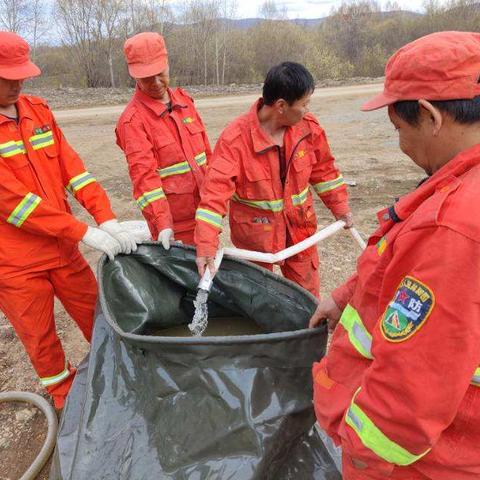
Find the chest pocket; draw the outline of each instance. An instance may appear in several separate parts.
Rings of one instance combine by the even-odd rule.
[[[191,169],[182,152],[180,147],[172,136],[166,135],[162,135],[155,138],[158,168],[156,172],[160,175],[165,193],[170,195],[192,193],[195,189],[195,185],[194,180],[191,174]]]
[[[35,151],[44,153],[50,158],[57,156],[57,149],[54,137],[53,131],[49,130],[48,131],[35,134],[29,138],[29,142],[32,149]]]
[[[315,161],[313,154],[305,153],[300,157],[298,157],[299,152],[298,151],[292,162],[292,167],[295,174],[295,178],[299,188],[305,187],[309,182],[310,179],[314,161]],[[304,150],[300,150],[300,152],[305,152]]]
[[[182,121],[186,128],[189,134],[192,148],[195,154],[205,151],[206,146],[204,141],[203,134],[205,132],[205,128],[196,120],[185,122],[189,119],[193,119],[193,117],[185,117]]]
[[[184,156],[180,146],[177,143],[174,137],[170,134],[162,130],[156,129],[152,131],[153,137],[154,149],[156,154],[158,166],[160,169],[174,164],[184,160]]]
[[[252,200],[262,200],[273,199],[274,195],[273,188],[272,174],[269,167],[268,155],[273,155],[277,156],[276,152],[272,150],[270,153],[258,154],[253,158],[248,158],[242,162],[244,166],[245,181],[243,186],[244,191],[240,193],[240,188],[239,191],[240,195]]]

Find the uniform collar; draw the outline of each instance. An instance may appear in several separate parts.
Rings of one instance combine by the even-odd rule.
[[[29,108],[27,108],[26,101],[23,95],[20,95],[18,100],[16,104],[18,116],[18,125],[23,118],[27,118],[33,120],[31,113]],[[16,121],[11,118],[7,117],[3,115],[0,115],[0,125],[4,123],[9,122]]]
[[[155,115],[161,116],[165,114],[168,110],[167,106],[162,102],[158,100],[152,98],[147,95],[143,92],[136,86],[134,97],[140,102],[152,111]],[[179,108],[186,108],[187,106],[177,94],[177,92],[169,88],[167,90],[169,94],[172,109]]]
[[[394,206],[379,212],[379,219],[382,224],[386,220],[392,220],[396,222],[402,221],[409,217],[419,206],[436,192],[450,192],[456,189],[461,183],[460,177],[476,166],[480,165],[480,143],[466,150],[462,151],[413,191],[401,197]]]
[[[252,106],[248,114],[250,128],[254,151],[260,153],[271,148],[276,146],[276,145],[263,129],[260,124],[258,117],[258,112],[263,104],[263,99],[259,98]],[[306,121],[301,120],[298,124],[286,128],[285,133],[285,139],[284,144],[294,145],[303,138],[310,134],[311,131]]]

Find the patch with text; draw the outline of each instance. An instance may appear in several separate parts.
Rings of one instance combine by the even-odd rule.
[[[406,340],[415,334],[425,322],[433,309],[435,302],[434,295],[430,288],[415,278],[407,276],[401,282],[395,294],[393,299],[389,304],[382,319],[381,326],[381,330],[384,337],[391,342],[400,342]]]

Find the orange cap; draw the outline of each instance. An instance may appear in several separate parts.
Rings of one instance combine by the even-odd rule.
[[[130,75],[135,78],[143,78],[152,76],[161,73],[168,66],[168,56],[167,51],[163,37],[157,33],[151,32],[144,32],[133,36],[126,41],[124,45],[124,51]]]
[[[30,61],[29,55],[30,49],[26,41],[15,33],[4,31],[0,31],[0,77],[9,80],[21,80],[37,76],[41,74],[41,70],[36,65]]]
[[[389,60],[385,69],[384,91],[363,105],[361,109],[365,111],[374,110],[400,101],[424,99],[429,100],[440,100],[471,99],[480,94],[480,33],[450,31],[434,33],[420,38],[406,45],[397,51]]]

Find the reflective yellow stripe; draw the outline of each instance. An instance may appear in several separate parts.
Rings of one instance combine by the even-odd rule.
[[[347,304],[340,319],[340,323],[347,332],[350,341],[359,354],[368,359],[374,359],[371,353],[372,337],[364,325],[358,312],[349,304]]]
[[[471,382],[474,386],[480,387],[480,367],[478,367],[475,371],[474,375]]]
[[[82,173],[70,179],[70,180],[66,188],[72,193],[76,193],[86,186],[91,183],[96,182],[96,179],[87,171]]]
[[[232,200],[252,207],[257,208],[264,210],[269,210],[273,212],[279,212],[283,210],[284,203],[283,199],[275,200],[256,200],[244,199],[240,198],[237,194],[232,195]]]
[[[37,150],[54,144],[54,140],[53,133],[52,131],[48,131],[40,134],[35,135],[29,138],[29,140],[34,150]]]
[[[48,377],[40,377],[40,381],[42,385],[46,387],[49,386],[59,383],[65,379],[70,375],[70,371],[69,371],[67,362],[66,361],[64,370],[60,373],[56,375]]]
[[[309,187],[307,186],[303,191],[298,194],[294,195],[292,195],[292,203],[295,207],[301,205],[307,200]]]
[[[222,229],[222,215],[207,209],[197,208],[195,219],[202,221],[211,225],[217,228]]]
[[[194,157],[196,162],[198,166],[202,166],[206,164],[207,159],[206,152],[202,152],[200,153]]]
[[[158,170],[159,173],[161,178],[165,178],[174,175],[187,173],[191,170],[189,165],[187,161],[183,161],[185,162],[180,162]]]
[[[11,141],[1,144],[0,145],[0,157],[7,158],[18,154],[22,154],[26,153],[23,141]]]
[[[323,194],[329,192],[334,189],[344,185],[343,175],[341,175],[335,179],[323,182],[320,182],[314,185],[313,186],[315,190],[318,194]]]
[[[182,120],[183,124],[189,124],[194,122],[194,119],[191,117],[187,117],[183,119]]]
[[[365,447],[371,450],[378,456],[387,462],[402,466],[407,466],[417,461],[430,451],[429,449],[419,455],[414,455],[388,438],[372,421],[354,401],[360,390],[359,387],[353,398],[350,407],[347,412],[345,418],[346,423],[353,429],[358,436]]]
[[[150,191],[146,192],[136,199],[137,204],[140,206],[141,210],[142,210],[147,206],[155,201],[163,199],[166,199],[165,194],[162,188],[161,187]]]
[[[12,224],[17,227],[21,227],[21,226],[41,201],[41,198],[34,194],[30,192],[25,195],[25,196],[19,203],[12,212],[8,218],[7,222]]]

